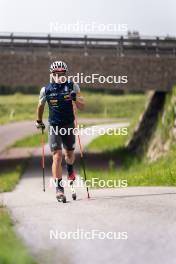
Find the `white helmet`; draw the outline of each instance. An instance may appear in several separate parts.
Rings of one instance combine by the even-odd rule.
[[[51,73],[60,72],[64,72],[68,71],[68,68],[65,62],[61,61],[57,61],[53,62],[50,66],[50,71]]]

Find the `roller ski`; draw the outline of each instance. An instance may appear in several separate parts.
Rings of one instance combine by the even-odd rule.
[[[74,186],[74,182],[76,178],[76,176],[74,172],[72,172],[72,174],[68,176],[68,180],[69,182],[70,188],[72,195],[72,199],[75,200],[76,200],[77,196],[76,197],[76,192]]]
[[[62,179],[57,179],[55,180],[56,184],[56,198],[58,202],[61,202],[66,203],[66,196],[64,194],[64,189],[62,185]]]
[[[58,193],[57,195],[56,193],[56,198],[58,202],[61,202],[66,203],[66,196],[62,193]]]

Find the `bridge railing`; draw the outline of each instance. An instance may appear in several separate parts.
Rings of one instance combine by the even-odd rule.
[[[91,47],[101,47],[105,48],[114,47],[123,51],[124,49],[135,48],[154,49],[157,53],[159,48],[160,50],[165,49],[175,53],[176,49],[176,38],[172,37],[147,37],[139,36],[135,37],[121,36],[114,37],[116,36],[107,37],[107,36],[98,37],[94,36],[56,36],[48,34],[49,35],[28,35],[9,33],[0,33],[0,46],[9,45],[13,47],[21,45],[48,46],[66,46]]]

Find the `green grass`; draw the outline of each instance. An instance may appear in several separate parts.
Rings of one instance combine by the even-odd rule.
[[[176,186],[176,161],[175,163],[176,152],[175,141],[171,135],[171,129],[174,127],[175,113],[176,87],[172,92],[173,93],[167,95],[163,114],[160,115],[157,126],[150,143],[150,145],[154,139],[155,145],[155,150],[158,150],[158,145],[168,143],[168,139],[171,143],[172,141],[170,149],[162,158],[160,158],[153,162],[149,161],[147,154],[147,152],[141,157],[137,157],[133,155],[130,155],[125,146],[126,142],[131,138],[134,128],[138,122],[139,116],[139,111],[134,117],[132,123],[129,128],[129,132],[128,136],[124,137],[120,136],[110,136],[106,135],[98,138],[91,142],[87,149],[90,151],[96,151],[97,149],[103,153],[110,154],[112,159],[106,160],[107,169],[87,168],[87,175],[88,179],[97,178],[106,180],[110,179],[115,180],[127,180],[129,186]],[[117,160],[120,161],[120,165],[117,169],[117,164],[115,167],[115,163]],[[80,175],[83,175],[82,171]]]
[[[26,167],[27,163],[27,162],[22,161],[19,165],[15,167],[10,169],[6,168],[6,169],[0,172],[0,192],[3,192],[12,191],[14,187],[15,187],[24,171]]]
[[[30,136],[28,136],[15,142],[11,147],[37,147],[41,145],[41,131],[40,133],[36,133]],[[46,144],[48,139],[48,135],[46,132],[44,135],[44,141]]]
[[[136,159],[132,157],[128,157],[126,164],[123,164],[119,169],[115,168],[113,161],[109,160],[109,169],[105,170],[87,168],[87,179],[98,178],[99,180],[103,180],[107,181],[108,179],[119,181],[126,180],[129,186],[176,186],[176,164],[175,160],[176,154],[176,147],[174,146],[170,152],[166,157],[161,158],[156,161],[152,163],[148,163],[146,160],[141,162],[141,161]],[[118,154],[116,154],[116,159],[118,159]],[[82,171],[80,175],[83,175]],[[120,156],[120,151],[119,154]]]
[[[89,150],[96,151],[100,152],[98,151],[104,152],[113,151],[120,147],[123,147],[128,137],[128,135],[109,135],[105,134],[105,135],[99,137],[94,140],[87,146],[86,150],[91,151]]]
[[[88,117],[111,118],[131,118],[134,112],[141,109],[143,105],[146,100],[146,95],[114,95],[94,93],[89,93],[83,92],[84,100],[85,98],[86,107],[83,112],[79,111],[79,117]],[[19,93],[12,95],[0,95],[0,124],[17,121],[24,120],[36,120],[36,109],[38,102],[38,95],[25,95]],[[48,110],[46,106],[45,109],[44,118],[47,118]],[[133,111],[130,110],[133,109]]]
[[[146,100],[146,96],[144,95],[117,95],[97,94],[93,94],[85,93],[84,96],[86,105],[85,112],[80,112],[80,116],[84,116],[85,115],[91,117],[98,117],[109,118],[107,117],[116,118],[132,118],[133,115],[133,111],[136,112],[137,111],[141,109]],[[131,109],[133,109],[133,110],[132,112]]]
[[[13,223],[9,216],[9,215],[5,209],[1,208],[0,209],[0,263],[5,264],[33,264],[37,263],[33,260],[33,258],[29,256],[29,254],[26,249],[22,242],[16,235],[14,231]]]
[[[147,96],[141,105],[140,108],[136,109],[133,112],[133,117],[130,123],[130,125],[131,126],[127,127],[127,136],[125,133],[125,135],[121,133],[116,135],[108,135],[106,134],[94,139],[86,148],[87,151],[92,151],[111,152],[116,150],[119,148],[124,148],[128,140],[130,139],[137,124],[138,123],[140,114],[143,112],[148,102],[148,98]],[[115,130],[118,131],[120,130]]]
[[[35,120],[36,118],[36,108],[38,100],[38,96],[36,95],[29,95],[16,94],[12,95],[8,95],[0,96],[0,122],[1,124],[15,121],[26,120]]]

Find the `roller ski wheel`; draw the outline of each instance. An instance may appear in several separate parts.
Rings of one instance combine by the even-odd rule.
[[[61,202],[66,203],[66,196],[63,194],[60,194],[56,195],[56,198],[58,202]]]
[[[72,193],[72,199],[75,200],[76,200],[77,196],[76,198],[76,193]]]

